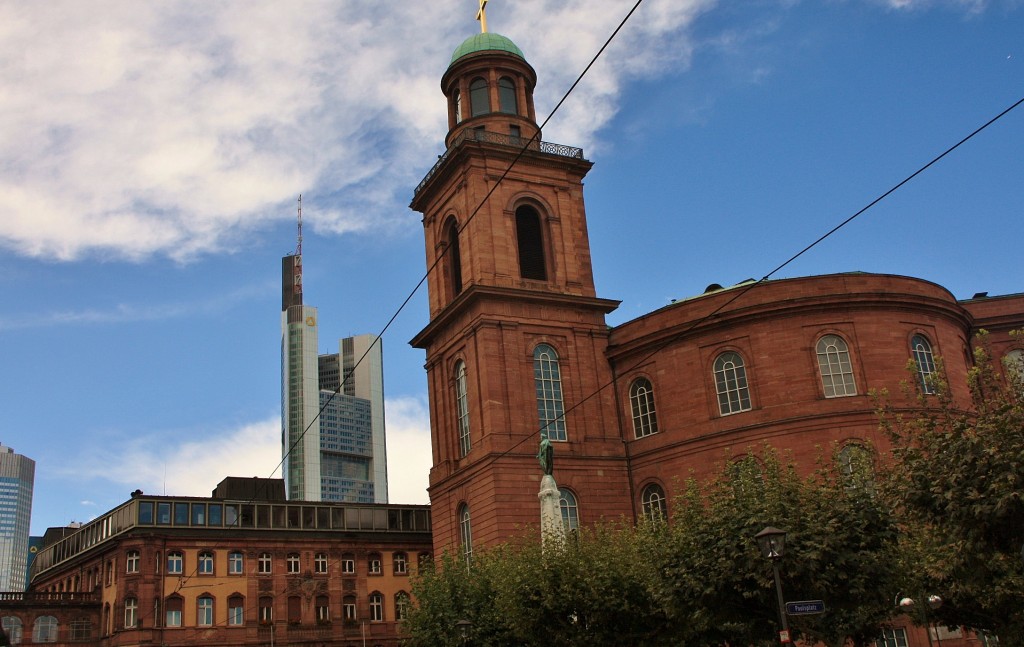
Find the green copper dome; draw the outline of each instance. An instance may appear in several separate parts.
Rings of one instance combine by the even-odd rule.
[[[486,32],[474,35],[467,39],[454,50],[451,60],[450,65],[462,58],[471,54],[484,51],[502,51],[517,56],[525,61],[525,57],[520,49],[508,38],[495,33]]]

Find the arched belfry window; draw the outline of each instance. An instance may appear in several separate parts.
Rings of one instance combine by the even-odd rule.
[[[499,98],[499,108],[500,112],[508,114],[517,114],[517,107],[516,88],[512,79],[508,77],[503,77],[498,80]]]
[[[471,446],[467,393],[467,374],[465,362],[459,360],[455,366],[455,394],[460,453],[463,457],[469,453]]]
[[[487,114],[491,112],[488,87],[486,81],[482,78],[477,77],[470,84],[470,100],[471,116],[474,117]]]
[[[453,296],[460,294],[463,288],[461,264],[461,255],[459,241],[459,229],[455,218],[450,218],[446,226],[445,237],[447,245],[446,256],[446,264],[449,271],[449,279]]]
[[[472,560],[472,534],[470,510],[468,504],[462,503],[459,507],[457,516],[459,520],[459,532],[462,555],[468,565]]]
[[[516,227],[517,243],[520,267],[520,276],[525,279],[540,280],[547,280],[547,275],[540,215],[535,209],[529,206],[521,206],[516,211]]]
[[[455,122],[460,124],[463,119],[462,97],[460,92],[457,88],[453,94],[453,101],[455,112]]]
[[[566,441],[567,439],[558,355],[552,347],[546,344],[539,344],[534,351],[534,365],[535,387],[540,428],[542,437],[554,441]]]

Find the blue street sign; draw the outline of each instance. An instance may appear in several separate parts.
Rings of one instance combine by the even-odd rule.
[[[825,612],[825,603],[820,600],[809,601],[787,602],[785,606],[787,615],[800,615],[819,614]]]

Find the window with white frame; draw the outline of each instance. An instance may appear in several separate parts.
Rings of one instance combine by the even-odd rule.
[[[232,575],[240,575],[244,573],[244,556],[242,552],[237,551],[229,552],[228,559],[228,572]]]
[[[263,552],[258,556],[257,567],[257,572],[264,575],[272,573],[272,557],[270,553]]]
[[[560,498],[559,502],[564,531],[568,532],[579,530],[579,520],[577,500],[573,492],[565,488],[560,488],[559,491]]]
[[[905,628],[886,628],[882,630],[882,636],[876,640],[876,647],[908,647],[907,634]]]
[[[183,603],[182,598],[175,596],[167,599],[165,605],[165,627],[182,627],[182,613]]]
[[[462,504],[459,509],[458,516],[459,521],[460,541],[463,557],[468,564],[472,559],[472,535],[470,511],[468,504]]]
[[[465,361],[459,360],[455,367],[455,387],[457,422],[460,451],[461,456],[466,456],[470,451],[471,445],[467,391],[467,375]]]
[[[1004,366],[1011,383],[1015,381],[1019,384],[1024,383],[1024,350],[1018,349],[1014,349],[1005,354],[1002,360]]]
[[[135,628],[137,626],[138,616],[138,600],[134,597],[129,597],[125,599],[124,606],[124,627],[127,629]]]
[[[321,624],[324,624],[330,622],[329,600],[327,595],[318,595],[315,600],[316,621]]]
[[[214,575],[214,556],[212,552],[208,551],[199,552],[198,559],[198,573],[202,575]]]
[[[35,621],[33,627],[33,642],[42,643],[57,642],[58,622],[56,617],[47,615],[38,617]]]
[[[539,421],[541,432],[541,437],[554,441],[567,441],[559,361],[557,353],[549,344],[539,344],[534,351],[534,367],[535,387]]]
[[[328,557],[326,553],[317,553],[314,557],[314,572],[320,574],[326,574],[328,571]]]
[[[214,599],[208,595],[203,595],[197,599],[197,626],[212,626],[214,615]]]
[[[287,555],[286,563],[287,565],[287,572],[290,574],[297,574],[301,572],[301,568],[300,557],[298,553],[291,553]]]
[[[370,618],[371,622],[381,622],[384,618],[384,612],[383,608],[384,604],[384,596],[379,592],[374,591],[369,597],[369,602]]]
[[[641,508],[643,516],[652,521],[667,520],[667,499],[663,489],[659,484],[653,483],[648,485],[642,490],[641,497]]]
[[[408,572],[408,559],[406,553],[402,552],[395,552],[392,557],[393,563],[393,572],[397,575],[406,575]]]
[[[258,616],[260,624],[271,624],[273,621],[273,598],[267,596],[259,597]]]
[[[839,336],[831,334],[823,336],[817,343],[816,350],[818,364],[823,386],[824,397],[828,398],[852,396],[857,394],[848,347],[847,343]]]
[[[181,574],[183,571],[183,554],[178,551],[172,551],[167,553],[167,574]]]
[[[631,406],[634,432],[635,438],[640,438],[657,433],[658,429],[652,383],[646,377],[640,377],[633,381],[629,390],[629,398]]]
[[[343,600],[343,617],[346,622],[355,622],[357,619],[357,605],[356,598],[352,596],[346,596]]]
[[[931,377],[935,372],[935,364],[931,345],[928,339],[924,335],[919,334],[912,336],[911,343],[912,356],[918,373],[919,384],[924,394],[935,394],[935,387]]]
[[[721,415],[728,415],[752,409],[745,367],[742,357],[736,352],[730,351],[721,354],[716,359],[714,365],[714,373],[720,411]]]
[[[399,591],[395,596],[394,600],[395,608],[395,620],[400,622],[407,620],[410,606],[410,595],[404,591]]]
[[[228,598],[228,626],[241,626],[245,624],[244,615],[245,606],[244,597],[238,594],[234,594]]]
[[[380,553],[370,553],[368,556],[368,571],[370,575],[378,575],[382,574],[382,559]]]
[[[354,575],[356,571],[356,561],[354,555],[347,553],[342,556],[341,563],[342,575]]]
[[[126,556],[126,573],[139,573],[140,555],[138,550],[128,550]]]
[[[23,637],[23,625],[21,619],[15,616],[3,616],[0,621],[2,628],[11,644],[15,646],[21,644]]]

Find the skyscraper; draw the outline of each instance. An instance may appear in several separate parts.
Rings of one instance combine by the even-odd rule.
[[[322,425],[322,465],[324,470],[329,461],[347,464],[341,471],[352,476],[366,474],[362,477],[369,483],[372,499],[360,502],[388,503],[388,496],[384,410],[382,342],[373,335],[366,334],[339,339],[339,354],[320,355],[319,360],[319,376],[322,402],[326,402],[324,394],[338,393],[330,402],[331,416],[324,409]],[[345,430],[332,426],[333,443],[341,441],[341,446],[350,448],[339,454],[337,447],[327,448],[326,425],[332,424],[335,416],[345,418]],[[366,417],[354,410],[352,400],[365,401],[368,407]],[[328,476],[324,473],[324,496],[326,500],[336,500],[328,494]],[[339,484],[333,483],[331,488],[337,488]]]
[[[339,339],[339,353],[318,355],[318,321],[316,308],[303,304],[301,250],[284,258],[282,268],[282,452],[287,493],[289,500],[388,503],[381,342],[371,334]]]
[[[15,453],[13,449],[0,444],[0,591],[23,591],[26,587],[26,570],[34,477],[35,462],[31,459]]]

